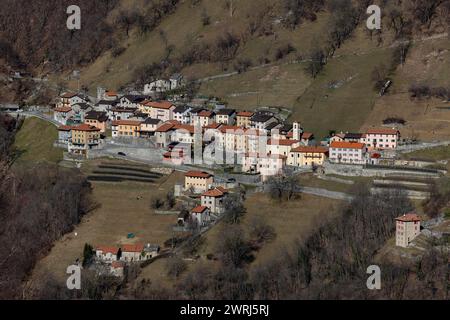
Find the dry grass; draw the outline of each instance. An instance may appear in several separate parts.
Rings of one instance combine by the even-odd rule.
[[[247,211],[244,218],[240,224],[248,235],[253,219],[264,219],[267,223],[273,227],[276,233],[276,237],[273,241],[266,244],[255,254],[255,259],[250,267],[252,268],[270,259],[274,258],[277,254],[286,250],[289,251],[296,240],[301,240],[314,230],[319,224],[324,222],[331,214],[335,212],[332,208],[337,206],[342,202],[334,200],[308,195],[302,195],[300,199],[281,203],[273,200],[265,194],[258,193],[249,196],[245,204]],[[189,271],[200,265],[205,265],[209,268],[217,268],[220,262],[206,259],[206,255],[215,252],[217,242],[224,228],[228,227],[227,223],[222,222],[210,230],[205,235],[205,243],[199,247],[200,259],[188,264]],[[160,260],[155,263],[148,266],[143,270],[138,280],[146,278],[151,279],[153,282],[169,287],[179,282],[168,277],[164,268],[165,264],[165,260]]]
[[[410,153],[403,154],[402,156],[407,159],[420,159],[434,161],[446,160],[450,159],[450,146],[440,146],[438,147],[430,148],[422,150],[415,151]]]
[[[172,236],[172,225],[176,223],[177,216],[173,215],[167,216],[155,215],[150,207],[150,200],[153,195],[164,197],[168,190],[172,190],[174,183],[182,180],[182,175],[176,172],[168,177],[164,176],[153,185],[127,182],[119,183],[93,183],[93,197],[102,206],[85,217],[72,233],[66,235],[56,243],[49,254],[39,262],[33,272],[33,279],[52,274],[58,279],[64,279],[66,267],[82,256],[83,246],[88,243],[94,246],[101,245],[114,245],[139,242],[161,244]],[[132,239],[127,239],[127,233],[133,233],[137,236]],[[94,167],[95,163],[90,163],[88,167]]]
[[[450,86],[450,79],[447,72],[450,68],[450,45],[448,40],[442,39],[440,40],[432,40],[414,44],[406,63],[403,67],[399,67],[393,80],[393,86],[390,90],[390,94],[377,100],[371,113],[369,114],[363,127],[374,126],[379,126],[385,118],[392,116],[401,117],[407,121],[406,125],[400,129],[404,137],[415,137],[425,141],[436,140],[447,140],[450,133],[450,105],[437,99],[423,100],[419,101],[410,99],[408,92],[410,85],[416,83],[424,83],[433,87],[446,86]]]
[[[53,143],[57,140],[58,136],[57,128],[53,125],[43,120],[35,118],[26,118],[22,127],[16,136],[14,146],[18,151],[20,155],[17,160],[17,164],[23,164],[41,162],[57,163],[63,159],[63,149],[53,148]]]

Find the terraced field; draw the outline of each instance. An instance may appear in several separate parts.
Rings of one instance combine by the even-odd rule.
[[[163,176],[159,173],[157,173],[150,170],[145,166],[130,164],[124,164],[107,162],[103,162],[95,167],[89,172],[88,177],[88,181],[103,182],[125,182],[125,181],[146,183],[153,184]]]

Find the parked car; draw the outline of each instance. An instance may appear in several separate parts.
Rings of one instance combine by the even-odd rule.
[[[125,156],[127,155],[123,152],[118,152],[118,155],[121,156]]]

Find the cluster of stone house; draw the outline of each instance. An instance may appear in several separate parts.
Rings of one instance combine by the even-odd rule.
[[[185,85],[185,81],[182,75],[178,73],[172,75],[169,79],[158,79],[149,83],[144,85],[144,89],[143,93],[147,95],[151,95],[157,93],[163,93],[169,91],[178,89],[184,86]]]
[[[103,134],[110,128],[112,137],[145,138],[151,137],[159,148],[167,148],[163,160],[181,164],[191,157],[195,146],[201,146],[201,151],[213,148],[210,158],[219,159],[233,159],[234,163],[242,165],[242,171],[261,175],[263,179],[281,172],[285,166],[300,167],[308,167],[321,166],[327,160],[333,163],[346,164],[378,164],[381,150],[397,148],[401,136],[398,130],[387,128],[371,128],[362,133],[338,133],[317,147],[313,133],[305,132],[298,121],[291,124],[279,120],[274,113],[267,111],[239,111],[224,107],[217,107],[213,110],[203,107],[195,107],[187,105],[178,105],[170,101],[154,100],[146,95],[129,95],[119,96],[116,92],[103,91],[98,95],[99,102],[91,106],[84,97],[74,94],[62,94],[60,103],[55,109],[55,119],[61,122],[59,142],[68,143],[68,151],[83,154],[89,150],[97,147]],[[75,124],[70,124],[69,119],[79,119]]]
[[[148,260],[157,256],[160,252],[160,248],[158,245],[146,244],[139,243],[137,244],[124,244],[119,247],[113,246],[99,246],[95,248],[95,255],[97,259],[101,261],[110,265],[110,272],[114,275],[119,276],[123,276],[124,267],[126,263],[141,262]]]
[[[329,154],[330,162],[348,164],[377,164],[380,157],[380,150],[392,149],[393,150],[397,148],[400,140],[400,133],[397,129],[383,128],[371,128],[362,133],[342,133],[334,135],[330,140],[329,147]]]
[[[214,184],[214,176],[210,173],[202,171],[189,171],[185,173],[184,182],[184,190],[191,193],[200,195],[200,204],[191,209],[189,213],[184,214],[182,213],[179,217],[179,224],[184,224],[189,219],[195,221],[198,226],[202,227],[210,223],[213,219],[218,217],[225,212],[225,200],[230,193],[231,192],[222,186]]]

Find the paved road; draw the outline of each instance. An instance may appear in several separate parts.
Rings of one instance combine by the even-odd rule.
[[[26,111],[22,112],[7,112],[10,114],[15,116],[18,115],[28,117],[35,117],[46,121],[58,127],[61,126],[61,123],[60,123],[52,118],[52,117],[39,112],[35,112]]]

